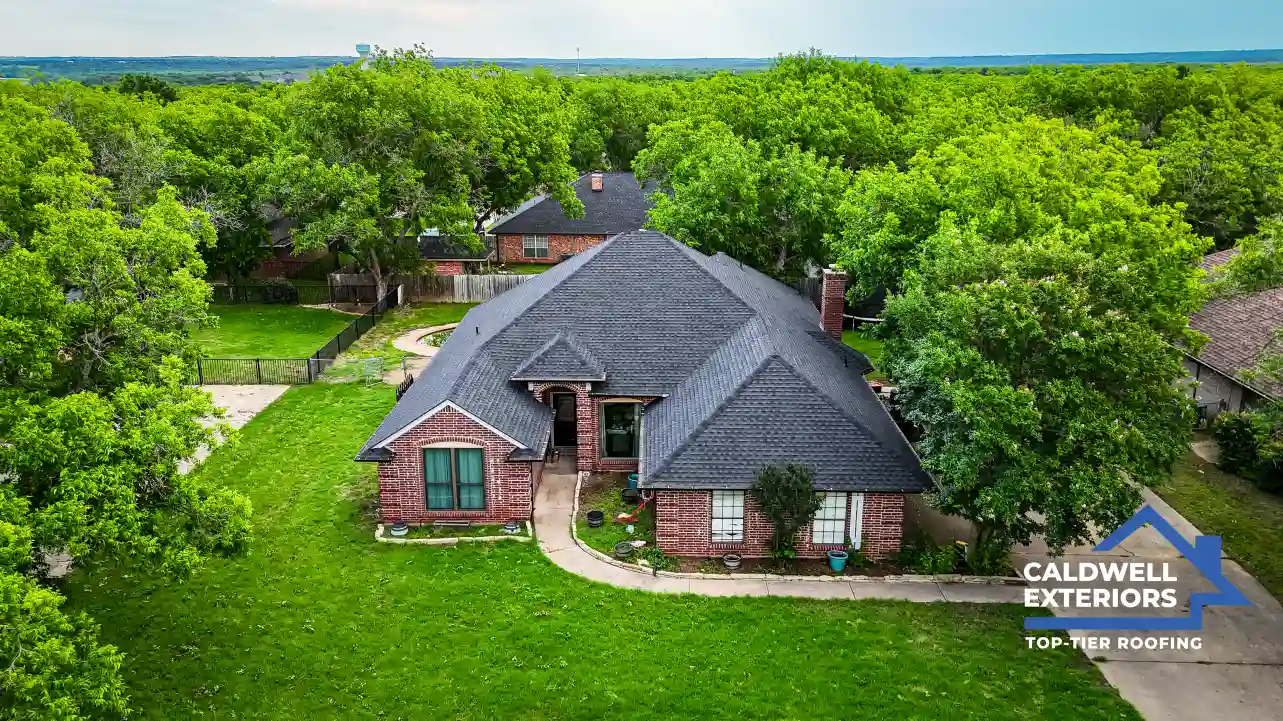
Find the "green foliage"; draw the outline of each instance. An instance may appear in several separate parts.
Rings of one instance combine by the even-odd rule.
[[[966,559],[965,544],[955,544],[939,545],[927,537],[923,536],[904,546],[895,558],[897,564],[920,574],[930,575],[954,574]]]
[[[1232,413],[1226,412],[1218,415],[1213,426],[1213,432],[1221,453],[1221,465],[1228,470],[1251,480],[1264,491],[1283,494],[1283,403],[1276,402],[1257,412]]]
[[[163,102],[172,102],[178,99],[177,91],[173,87],[163,80],[154,76],[145,74],[126,74],[121,77],[117,87],[117,92],[141,96],[145,94],[152,94]]]
[[[262,302],[266,304],[275,304],[298,305],[299,301],[299,289],[285,278],[268,278],[262,280],[260,284],[262,291]]]
[[[812,521],[822,505],[822,497],[814,491],[814,471],[809,467],[797,464],[765,465],[757,471],[755,481],[750,492],[761,510],[772,522],[772,556],[778,561],[787,561],[796,557],[796,534]]]
[[[1184,449],[1194,413],[1177,382],[1184,375],[1175,343],[1198,346],[1185,321],[1204,302],[1197,264],[1209,242],[1192,234],[1176,209],[1157,202],[1161,183],[1154,154],[1104,132],[1078,129],[1058,121],[1028,119],[944,144],[931,155],[918,154],[904,172],[891,167],[861,172],[841,209],[847,230],[833,248],[861,291],[893,288],[885,313],[887,371],[899,389],[898,405],[906,420],[926,430],[918,451],[941,487],[933,499],[943,510],[971,518],[999,543],[1025,542],[1041,533],[1053,548],[1091,539],[1092,527],[1113,528],[1129,517],[1140,500],[1132,482],[1156,483]]]

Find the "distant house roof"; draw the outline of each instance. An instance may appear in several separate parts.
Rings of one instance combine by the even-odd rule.
[[[1209,336],[1210,340],[1196,359],[1219,372],[1237,380],[1238,373],[1256,367],[1264,349],[1278,329],[1283,327],[1283,287],[1246,295],[1213,300],[1189,319],[1191,327]],[[1225,264],[1237,253],[1236,248],[1207,255],[1200,266],[1208,271]],[[1275,397],[1283,396],[1283,385],[1258,382],[1246,384],[1267,395]]]
[[[423,260],[440,261],[450,261],[485,260],[491,256],[493,249],[483,240],[481,249],[473,249],[464,239],[442,235],[435,229],[430,229],[419,236],[418,241],[420,256]]]
[[[643,411],[639,473],[645,488],[748,488],[764,464],[793,462],[813,466],[817,490],[914,493],[933,487],[912,449],[862,375],[872,369],[866,357],[824,334],[815,306],[788,287],[724,255],[706,256],[654,230],[618,234],[470,311],[436,356],[361,449],[358,460],[380,460],[382,447],[443,403],[453,404],[517,442],[526,456],[541,458],[549,439],[553,412],[529,391],[527,382],[569,379],[591,381],[592,395],[655,398]]]
[[[614,235],[640,229],[645,225],[651,204],[647,199],[647,189],[642,187],[632,173],[624,172],[602,172],[603,187],[601,191],[592,190],[592,172],[581,177],[574,184],[576,194],[583,205],[585,213],[582,219],[567,218],[559,202],[543,195],[532,199],[492,225],[488,232],[495,234],[521,234]]]

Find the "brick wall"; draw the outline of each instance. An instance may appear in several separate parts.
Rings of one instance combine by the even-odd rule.
[[[665,554],[677,556],[714,557],[729,553],[738,553],[745,557],[769,557],[772,523],[760,510],[750,494],[745,494],[745,539],[742,543],[718,544],[711,543],[711,491],[673,491],[661,490],[656,492],[656,543]],[[861,549],[870,559],[883,559],[899,550],[903,524],[904,494],[864,494],[864,506]],[[800,532],[797,546],[799,557],[822,557],[827,550],[845,550],[845,543],[831,546],[811,544],[811,530],[809,525]],[[853,510],[849,505],[847,536],[849,534]],[[854,496],[850,496],[849,504],[854,506]]]
[[[638,465],[637,459],[601,458],[600,453],[601,423],[601,402],[609,402],[615,399],[589,396],[591,383],[548,382],[534,384],[532,392],[539,401],[547,405],[551,404],[549,394],[555,392],[572,392],[576,393],[577,445],[576,452],[577,470],[592,472],[605,471],[636,472]],[[655,399],[648,397],[628,398],[645,404]]]
[[[446,408],[390,444],[389,449],[395,454],[391,461],[378,463],[382,522],[426,523],[436,519],[466,519],[488,523],[500,523],[513,519],[529,519],[532,513],[533,491],[532,468],[529,462],[509,462],[505,459],[515,446],[453,408]],[[427,511],[426,505],[422,448],[432,444],[447,442],[466,443],[482,446],[485,471],[485,509],[480,511],[444,510]]]
[[[610,236],[604,235],[548,235],[549,258],[525,258],[523,235],[502,234],[497,236],[497,255],[499,263],[557,263],[562,254],[576,254],[601,243]]]
[[[823,273],[820,314],[821,314],[821,325],[828,334],[837,340],[841,340],[844,319],[843,315],[845,298],[846,274],[829,269],[825,269]]]
[[[463,261],[436,261],[434,264],[434,273],[439,276],[452,276],[465,274]]]

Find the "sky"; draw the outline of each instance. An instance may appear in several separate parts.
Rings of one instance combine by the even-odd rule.
[[[839,56],[929,56],[1249,49],[1276,48],[1283,44],[1283,2],[1268,0],[115,0],[113,0],[0,0],[0,55],[56,56],[63,55],[114,56],[210,55],[253,56],[352,55],[358,41],[393,48],[422,44],[441,57],[574,57],[578,46],[583,57],[769,57],[814,47]]]

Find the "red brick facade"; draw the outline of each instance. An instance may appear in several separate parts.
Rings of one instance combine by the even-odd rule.
[[[550,405],[549,392],[572,392],[576,394],[577,443],[576,452],[577,470],[590,472],[605,471],[631,472],[637,470],[638,463],[637,459],[600,458],[601,419],[600,410],[602,401],[631,400],[646,404],[654,398],[636,398],[620,399],[589,396],[591,383],[558,382],[534,383],[531,391],[540,402]]]
[[[464,274],[464,265],[462,261],[436,261],[434,264],[434,273],[439,276],[451,276]]]
[[[383,522],[427,523],[439,519],[466,519],[487,523],[500,523],[514,519],[529,519],[532,514],[534,480],[531,462],[507,462],[507,456],[516,446],[453,408],[446,408],[387,445],[394,455],[391,461],[379,463],[381,518]],[[485,472],[485,510],[427,510],[423,463],[423,448],[440,443],[454,443],[482,447]]]
[[[523,234],[503,234],[497,236],[496,246],[498,263],[556,263],[564,254],[576,254],[603,242],[610,236],[604,235],[548,235],[548,246],[549,252],[547,258],[528,258],[524,256],[524,247]]]
[[[750,494],[746,492],[744,514],[745,540],[740,543],[712,543],[711,538],[712,497],[711,491],[680,491],[662,490],[656,492],[656,542],[665,554],[677,556],[714,557],[735,552],[745,557],[769,557],[772,523],[759,509]],[[883,559],[899,550],[901,542],[905,496],[901,494],[864,494],[861,535],[862,539],[861,551],[870,559]],[[827,550],[844,550],[847,544],[813,545],[809,525],[799,533],[797,548],[799,557],[822,557]],[[848,499],[846,538],[850,536],[850,524],[854,516],[855,497],[853,493]]]
[[[847,278],[846,274],[829,269],[824,269],[820,312],[821,316],[821,325],[830,336],[839,341],[843,333],[845,290]]]

